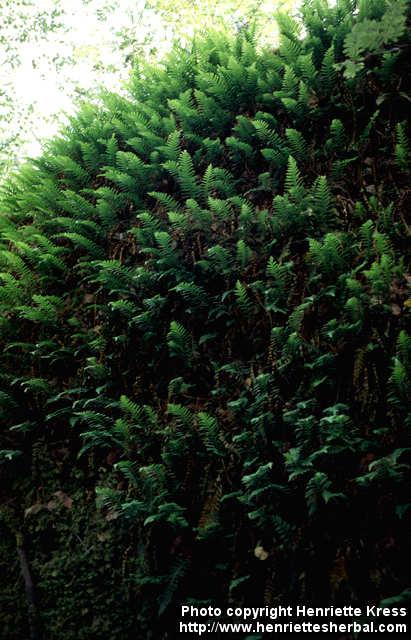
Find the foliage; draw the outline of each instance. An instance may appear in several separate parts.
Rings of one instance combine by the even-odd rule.
[[[163,0],[71,0],[4,0],[0,7],[0,180],[5,180],[9,172],[28,155],[38,153],[46,136],[57,130],[62,119],[61,111],[72,113],[78,100],[98,95],[102,87],[121,91],[123,82],[129,78],[132,66],[142,60],[158,60],[170,49],[174,40],[188,43],[196,32],[200,32],[210,25],[240,28],[246,24],[257,23],[260,36],[266,42],[272,42],[277,36],[276,22],[272,20],[272,3],[263,3],[259,0],[221,0],[217,3],[210,0],[177,0],[171,5]],[[291,10],[296,0],[276,0],[275,5]]]
[[[3,558],[16,556],[15,541],[23,538],[38,596],[35,622],[45,637],[82,638],[166,638],[174,628],[178,604],[272,603],[283,602],[357,603],[402,600],[409,591],[405,558],[409,526],[410,408],[411,386],[410,272],[407,260],[409,181],[409,33],[402,28],[370,55],[358,44],[362,67],[356,74],[346,74],[353,37],[360,38],[363,20],[382,22],[393,5],[377,0],[355,3],[341,0],[331,8],[324,2],[305,2],[300,22],[285,14],[278,18],[282,34],[279,50],[258,47],[251,29],[209,33],[186,48],[176,46],[160,66],[140,65],[132,77],[129,97],[106,93],[99,106],[85,105],[42,157],[24,167],[4,186],[1,202],[0,300],[1,364],[0,383]],[[14,563],[1,580],[3,637],[12,640],[28,636],[23,589]],[[397,49],[386,74],[388,47]]]

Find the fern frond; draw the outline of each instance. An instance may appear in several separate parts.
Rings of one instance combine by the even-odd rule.
[[[217,420],[212,416],[203,411],[197,414],[198,427],[200,436],[207,451],[214,455],[220,457],[225,454],[224,447],[220,435],[220,429]]]
[[[167,342],[170,354],[172,356],[179,358],[188,363],[191,361],[192,355],[192,337],[186,328],[181,324],[175,321],[171,321],[169,331],[167,335]]]
[[[247,289],[240,281],[237,281],[235,287],[235,295],[237,303],[241,310],[244,314],[249,315],[253,314],[254,310],[254,304],[250,299],[248,294]]]

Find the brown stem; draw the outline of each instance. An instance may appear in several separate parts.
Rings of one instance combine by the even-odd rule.
[[[28,606],[28,618],[30,634],[30,640],[41,640],[41,639],[37,624],[37,611],[35,590],[26,553],[24,546],[23,537],[22,533],[16,533],[17,553],[19,559],[21,574],[23,578]]]

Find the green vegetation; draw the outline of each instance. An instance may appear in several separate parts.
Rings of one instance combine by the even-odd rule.
[[[407,252],[409,241],[409,54],[408,5],[405,1],[341,0],[332,8],[323,0],[304,3],[300,22],[285,14],[277,16],[282,33],[279,50],[260,49],[252,29],[239,28],[237,34],[211,33],[185,49],[176,48],[161,66],[139,66],[133,77],[128,98],[106,93],[97,107],[86,103],[61,137],[51,142],[42,157],[23,167],[4,187],[1,203],[0,285],[1,537],[0,628],[5,640],[41,637],[72,640],[174,637],[178,605],[349,604],[403,602],[410,594],[406,561],[410,519],[411,277]],[[26,561],[32,581],[24,590],[21,568]]]

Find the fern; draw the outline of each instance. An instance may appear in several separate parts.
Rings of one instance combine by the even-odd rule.
[[[213,455],[220,457],[224,455],[224,448],[220,436],[220,431],[218,423],[215,418],[204,412],[197,413],[198,428],[201,439],[207,451]]]
[[[138,57],[124,96],[102,91],[97,104],[84,104],[42,155],[9,175],[0,188],[0,391],[3,537],[0,556],[15,556],[14,533],[24,529],[41,602],[44,637],[56,637],[56,621],[69,620],[69,637],[129,638],[139,629],[141,637],[162,637],[176,603],[202,608],[215,601],[247,603],[254,588],[272,606],[281,592],[284,601],[320,600],[328,583],[333,602],[360,592],[368,598],[365,576],[371,576],[372,594],[405,589],[404,557],[410,502],[407,495],[410,454],[411,339],[409,330],[408,205],[409,144],[406,117],[409,40],[403,0],[317,1],[302,2],[297,18],[283,12],[278,19],[279,47],[264,46],[256,29],[244,23],[176,45],[156,66]],[[0,613],[0,624],[6,637],[27,636],[20,595],[14,598],[14,573],[7,573],[0,580],[16,613]],[[50,529],[60,560],[44,561]],[[79,602],[93,602],[93,611],[76,615]],[[79,575],[75,593],[62,568]],[[317,562],[324,542],[327,531],[327,562]],[[345,570],[354,549],[357,572]],[[84,563],[111,571],[85,571]],[[98,511],[93,513],[92,493],[96,492]],[[368,560],[379,557],[378,572]]]
[[[254,305],[250,299],[246,287],[238,280],[235,286],[235,295],[237,303],[243,313],[247,315],[251,315],[254,309]]]
[[[286,130],[286,135],[292,154],[296,160],[303,162],[307,157],[307,150],[308,152],[307,144],[302,134],[298,131],[290,128]]]
[[[45,296],[34,294],[33,297],[33,301],[36,306],[32,306],[22,305],[18,307],[19,315],[23,318],[41,323],[56,323],[58,320],[58,312],[62,305],[62,301],[56,296]]]
[[[303,184],[301,175],[296,162],[294,158],[291,155],[288,160],[287,169],[285,180],[285,188],[287,193],[297,202],[301,201],[305,194],[305,190]]]
[[[167,337],[167,342],[170,354],[172,356],[179,358],[188,363],[190,363],[193,354],[192,347],[192,339],[186,328],[181,324],[173,320],[170,324],[170,328]]]
[[[321,224],[330,224],[331,218],[332,196],[328,185],[326,176],[319,176],[315,181],[311,189],[312,204],[316,221],[317,221]]]
[[[245,268],[249,263],[252,259],[253,253],[249,246],[245,242],[242,238],[237,243],[236,259],[239,264],[241,268]]]
[[[164,163],[164,167],[173,175],[179,184],[183,195],[187,198],[198,198],[200,195],[200,188],[197,183],[193,161],[188,151],[184,150],[180,155],[178,161],[170,160]]]
[[[398,123],[396,126],[396,136],[397,142],[395,146],[395,158],[398,165],[401,169],[407,169],[408,165],[409,165],[410,151],[407,137],[405,132],[405,128],[404,124]]]
[[[314,516],[322,504],[327,504],[332,500],[338,500],[346,498],[342,492],[335,492],[331,491],[332,484],[326,474],[322,472],[316,472],[307,484],[305,494],[309,515]]]

